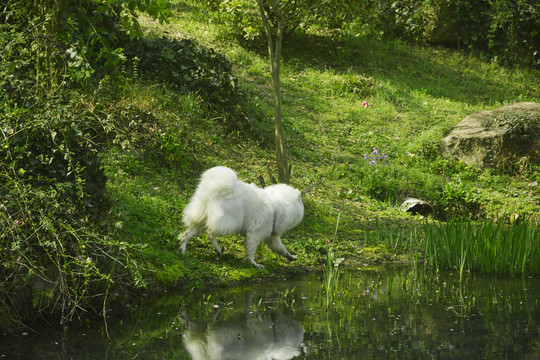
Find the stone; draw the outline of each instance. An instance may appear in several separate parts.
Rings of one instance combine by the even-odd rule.
[[[469,166],[475,166],[483,169],[492,168],[506,170],[517,165],[521,166],[540,165],[540,104],[523,102],[503,107],[490,111],[484,111],[466,116],[442,141],[440,147],[441,155],[445,158],[452,158],[460,160]]]
[[[402,211],[410,213],[413,215],[419,214],[423,216],[427,216],[433,214],[434,212],[433,208],[430,203],[419,199],[413,198],[408,198],[401,204],[400,208]]]

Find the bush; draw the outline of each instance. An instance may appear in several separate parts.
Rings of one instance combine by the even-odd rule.
[[[124,29],[132,34],[137,31],[136,10],[153,11],[160,0],[140,1],[48,1],[32,2],[11,0],[0,4],[0,41],[2,64],[0,68],[0,233],[0,290],[3,294],[0,304],[1,328],[18,323],[44,311],[61,312],[64,320],[69,320],[78,309],[86,309],[99,301],[106,301],[109,286],[121,287],[141,284],[137,266],[129,256],[134,252],[128,245],[110,239],[108,234],[111,229],[102,217],[108,208],[106,181],[99,154],[110,142],[127,140],[123,129],[139,121],[132,111],[106,113],[77,86],[89,85],[98,68],[103,81],[108,70],[123,63],[122,53],[111,45],[120,32],[117,25],[122,21]]]
[[[61,105],[56,108],[46,107],[40,111],[28,110],[20,110],[0,115],[0,126],[3,138],[0,154],[3,164],[2,173],[16,178],[36,188],[53,188],[62,203],[71,205],[62,208],[63,216],[81,219],[89,216],[96,219],[106,208],[105,179],[98,155],[99,145],[94,142],[96,131],[86,119],[74,117],[69,108]]]
[[[167,13],[164,0],[148,0],[143,2],[136,0],[104,0],[82,1],[68,0],[60,2],[48,0],[39,2],[30,2],[22,0],[9,0],[0,7],[0,30],[2,34],[0,41],[3,51],[3,59],[18,85],[42,93],[53,90],[55,86],[65,83],[88,84],[97,69],[102,73],[113,73],[125,60],[121,49],[115,45],[124,33],[132,39],[142,36],[142,30],[137,20],[138,12],[145,12],[159,21],[165,21]]]
[[[187,39],[175,40],[163,37],[161,38],[145,38],[130,42],[125,47],[125,53],[132,65],[134,72],[146,78],[155,80],[156,78],[181,92],[191,92],[196,93],[203,97],[210,109],[228,114],[227,118],[220,118],[222,124],[230,130],[244,129],[248,127],[247,117],[243,112],[243,97],[238,88],[236,78],[232,73],[232,65],[227,58],[211,49],[207,50],[192,40]]]
[[[387,1],[378,0],[370,2],[368,8],[355,19],[346,23],[343,27],[354,33],[359,32],[363,34],[402,38],[422,43],[441,42],[452,45],[463,46],[479,51],[495,61],[510,64],[519,64],[540,67],[540,9],[533,0],[461,0],[457,1],[439,0],[409,0]]]
[[[540,63],[540,9],[534,0],[500,0],[490,1],[486,0],[478,1],[463,0],[456,3],[456,27],[461,30],[458,34],[458,43],[483,51],[494,60],[506,63],[519,63],[539,67]]]
[[[302,2],[290,2],[285,9],[285,17],[291,16],[292,20],[285,29],[285,36],[298,29],[316,28],[355,35],[360,34],[368,36],[399,38],[422,43],[444,43],[454,46],[462,46],[477,50],[493,60],[508,64],[517,64],[540,67],[540,9],[535,0],[461,0],[457,1],[441,0],[377,0],[360,3],[353,0],[324,2],[314,0],[307,0]],[[235,37],[250,42],[264,43],[264,32],[257,7],[253,1],[205,0],[208,10],[218,11],[221,19],[226,22],[229,33]]]
[[[104,235],[102,230],[77,218],[72,218],[65,210],[77,212],[72,203],[65,198],[65,191],[69,192],[71,188],[62,184],[45,187],[26,181],[15,174],[11,174],[1,171],[0,176],[1,187],[0,220],[0,287],[2,294],[0,317],[2,321],[0,329],[7,329],[24,324],[45,313],[61,315],[61,323],[71,320],[74,315],[80,313],[80,309],[101,308],[107,300],[107,291],[113,286],[118,291],[125,286],[135,286],[143,284],[137,263],[131,258],[133,247]]]

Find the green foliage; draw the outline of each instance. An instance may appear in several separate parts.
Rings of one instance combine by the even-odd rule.
[[[207,2],[212,4],[209,8],[217,9],[224,22],[227,24],[227,30],[230,35],[239,39],[243,39],[248,41],[252,41],[256,39],[261,40],[261,36],[264,34],[264,30],[257,6],[256,1],[220,0],[212,0]]]
[[[135,73],[148,80],[158,80],[183,93],[197,93],[205,99],[208,107],[221,115],[219,119],[229,130],[236,130],[248,128],[247,116],[243,112],[243,103],[244,99],[238,88],[237,79],[233,76],[231,63],[227,58],[211,49],[207,50],[192,40],[186,39],[178,40],[162,37],[160,38],[144,38],[136,41],[128,42],[125,46],[125,55],[130,59]]]
[[[115,46],[120,36],[119,25],[132,38],[142,36],[142,31],[137,19],[137,12],[142,11],[161,21],[165,21],[165,2],[161,0],[140,1],[136,0],[122,1],[116,0],[112,1],[96,0],[83,2],[71,0],[59,1],[47,0],[38,3],[18,0],[10,0],[3,6],[0,18],[0,29],[3,35],[0,44],[6,51],[2,58],[6,66],[3,68],[9,72],[8,86],[15,89],[22,98],[30,90],[41,93],[53,91],[58,86],[68,83],[88,83],[93,73],[98,69],[109,72],[116,69],[125,61],[121,48]]]
[[[456,25],[460,30],[458,37],[460,43],[486,52],[493,60],[511,63],[521,63],[538,67],[540,63],[540,8],[535,1],[527,0],[493,0],[471,1],[467,0],[456,2]]]
[[[388,201],[394,204],[408,197],[416,197],[432,201],[436,200],[442,188],[441,179],[434,177],[427,173],[420,170],[410,169],[398,164],[393,164],[390,158],[388,164],[384,163],[370,164],[371,160],[359,162],[356,172],[355,187],[360,193],[371,197],[381,201]]]
[[[103,217],[109,205],[106,189],[106,178],[101,166],[101,151],[114,143],[129,145],[129,135],[145,127],[139,113],[125,108],[107,108],[99,101],[115,103],[102,97],[110,78],[106,74],[125,62],[121,50],[112,44],[119,39],[120,27],[132,37],[143,34],[136,18],[139,11],[146,11],[152,16],[164,20],[160,0],[140,1],[48,1],[32,2],[13,0],[0,5],[0,45],[2,49],[0,73],[0,261],[0,285],[10,306],[11,320],[20,322],[41,311],[61,312],[63,321],[69,320],[79,310],[106,303],[109,288],[144,286],[138,263],[130,256],[137,251],[132,246],[109,237],[115,230]],[[90,97],[76,87],[82,84],[89,85],[98,69],[101,81]],[[121,84],[121,78],[114,75],[116,85]]]
[[[358,2],[353,0],[340,1],[296,0],[294,1],[281,1],[280,6],[287,5],[282,8],[284,19],[288,20],[284,23],[284,37],[288,38],[296,29],[306,29],[313,26],[321,28],[328,27],[340,27],[344,21],[352,19],[354,15],[362,12],[365,6],[358,6]],[[225,22],[228,34],[238,39],[259,44],[265,42],[265,32],[258,8],[255,0],[208,0],[203,2],[208,10],[217,11],[221,21]],[[271,28],[276,31],[276,21],[268,3],[265,4]]]
[[[99,306],[99,301],[106,302],[108,289],[114,286],[116,290],[144,285],[139,264],[132,258],[139,248],[117,240],[115,226],[102,218],[111,205],[106,192],[106,178],[102,169],[101,154],[103,149],[115,143],[126,144],[126,131],[135,134],[138,130],[140,115],[134,111],[110,109],[105,115],[101,106],[94,104],[90,109],[85,98],[79,94],[62,90],[57,98],[43,99],[37,95],[26,98],[34,106],[23,108],[17,106],[18,100],[5,99],[3,111],[0,116],[0,264],[1,287],[6,287],[5,295],[8,301],[22,292],[25,296],[17,301],[21,308],[12,308],[12,321],[28,321],[27,316],[44,311],[62,314],[62,321],[68,321],[78,310]],[[70,101],[61,102],[69,96]]]
[[[380,37],[394,37],[425,43],[432,41],[441,42],[468,47],[480,51],[493,60],[513,64],[520,64],[539,67],[540,60],[540,9],[534,0],[480,0],[462,0],[458,1],[438,0],[409,0],[387,1],[378,0],[367,2],[362,13],[356,12],[356,19],[346,20],[342,27],[349,33],[357,33]]]
[[[71,201],[66,199],[65,193],[73,189],[67,183],[46,187],[26,181],[21,175],[2,171],[1,181],[0,226],[0,275],[2,279],[3,296],[10,305],[6,309],[12,311],[9,321],[24,323],[44,312],[61,314],[61,322],[68,321],[82,309],[104,306],[108,297],[96,297],[95,294],[106,294],[110,287],[121,285],[140,286],[144,283],[141,276],[139,267],[130,255],[135,252],[133,247],[103,235],[103,230],[89,224],[65,210],[79,213]]]
[[[340,269],[339,267],[344,260],[344,258],[336,256],[335,251],[330,243],[328,242],[326,252],[326,265],[324,273],[324,279],[323,290],[325,293],[325,309],[328,310],[332,307],[335,299],[338,295],[339,287]],[[334,235],[334,243],[337,239],[337,233],[340,219],[340,215],[338,215]]]
[[[107,201],[105,193],[105,177],[100,167],[99,149],[94,140],[98,131],[83,117],[75,117],[71,107],[62,106],[48,107],[53,104],[44,105],[43,112],[17,110],[0,115],[0,129],[3,140],[0,155],[3,164],[2,175],[19,179],[35,188],[43,188],[54,189],[60,201],[66,205],[62,210],[64,217],[84,218],[88,216],[97,218],[106,207]],[[2,190],[4,196],[13,196],[12,191]]]
[[[439,205],[442,209],[447,219],[454,218],[469,218],[476,219],[481,218],[483,214],[480,211],[480,204],[477,195],[469,184],[461,180],[460,175],[451,177],[453,178],[445,184],[442,190],[441,196],[438,202]]]

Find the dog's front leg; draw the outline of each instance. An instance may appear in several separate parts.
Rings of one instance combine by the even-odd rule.
[[[263,264],[258,264],[254,259],[257,248],[261,240],[261,239],[256,236],[252,234],[248,233],[246,236],[245,245],[245,252],[246,260],[251,264],[260,269],[264,268]]]

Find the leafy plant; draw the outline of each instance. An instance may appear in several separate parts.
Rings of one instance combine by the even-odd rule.
[[[15,111],[0,115],[0,125],[2,140],[0,155],[4,164],[2,172],[6,176],[14,177],[32,186],[53,189],[62,202],[71,204],[69,208],[64,208],[65,216],[83,219],[89,216],[96,218],[107,208],[107,198],[105,192],[105,177],[101,168],[98,154],[99,146],[94,142],[98,129],[92,128],[92,123],[86,122],[84,118],[72,116],[75,114],[66,112],[67,107],[50,108],[45,106],[43,114],[25,111]]]
[[[65,195],[70,189],[69,183],[46,187],[29,182],[17,174],[10,174],[2,169],[0,194],[2,194],[0,206],[0,273],[4,290],[4,298],[10,302],[11,317],[8,321],[25,323],[33,317],[47,312],[60,314],[62,323],[69,321],[82,309],[104,306],[107,301],[107,292],[114,285],[142,286],[144,282],[140,273],[141,269],[131,255],[136,250],[130,244],[120,242],[104,235],[102,229],[84,222],[66,211],[81,215]],[[17,297],[16,306],[10,301]],[[105,294],[97,298],[95,294]]]
[[[379,1],[368,2],[362,12],[352,10],[350,14],[357,15],[352,19],[346,17],[343,26],[348,32],[405,39],[424,43],[428,42],[433,29],[438,27],[444,29],[438,40],[475,49],[495,61],[513,64],[521,64],[538,67],[540,63],[540,45],[539,40],[540,10],[533,0],[498,0],[494,1],[486,0],[477,1],[467,0],[452,1],[440,0],[413,0]]]
[[[447,182],[444,186],[441,194],[440,205],[446,214],[447,218],[459,217],[460,218],[479,218],[481,214],[479,213],[480,209],[477,197],[471,186],[461,180],[460,176],[454,176],[451,181]]]
[[[249,129],[248,117],[242,112],[244,99],[239,90],[236,77],[232,73],[232,65],[227,58],[211,49],[206,49],[194,41],[189,39],[176,40],[164,37],[159,38],[146,38],[126,43],[125,48],[125,54],[131,61],[132,67],[137,74],[148,80],[157,78],[175,89],[184,93],[196,93],[205,99],[208,107],[214,111],[226,114],[226,117],[218,117],[217,119],[230,130]]]
[[[164,0],[139,1],[135,0],[122,1],[118,0],[109,1],[99,0],[83,2],[69,0],[61,2],[48,0],[37,3],[18,0],[10,0],[5,5],[1,14],[2,20],[3,44],[8,51],[4,56],[11,71],[20,76],[9,80],[9,84],[13,85],[22,79],[20,75],[29,72],[34,74],[29,83],[24,86],[40,93],[51,92],[65,83],[73,83],[86,84],[97,69],[105,73],[118,68],[125,60],[121,48],[115,45],[121,33],[119,27],[120,23],[123,30],[131,39],[142,36],[142,32],[138,19],[138,11],[145,12],[160,21],[166,21],[166,9]]]
[[[102,88],[110,78],[121,84],[117,76],[106,76],[124,62],[122,51],[113,45],[120,32],[119,23],[131,37],[142,34],[137,19],[138,11],[145,11],[164,21],[160,0],[141,1],[49,1],[33,2],[10,0],[0,6],[0,45],[3,49],[0,75],[0,210],[0,285],[10,306],[11,320],[17,323],[26,322],[28,315],[41,314],[45,311],[61,314],[62,322],[70,320],[80,309],[99,308],[108,301],[108,291],[113,285],[118,292],[123,288],[145,286],[139,266],[132,256],[137,250],[131,245],[111,238],[116,228],[103,219],[109,205],[106,189],[106,178],[101,166],[101,152],[116,141],[127,142],[129,129],[141,129],[138,114],[130,111],[109,112],[95,99],[103,95]],[[90,88],[91,97],[76,87],[88,84],[98,72],[101,79],[96,89]],[[10,301],[22,293],[24,297]]]

